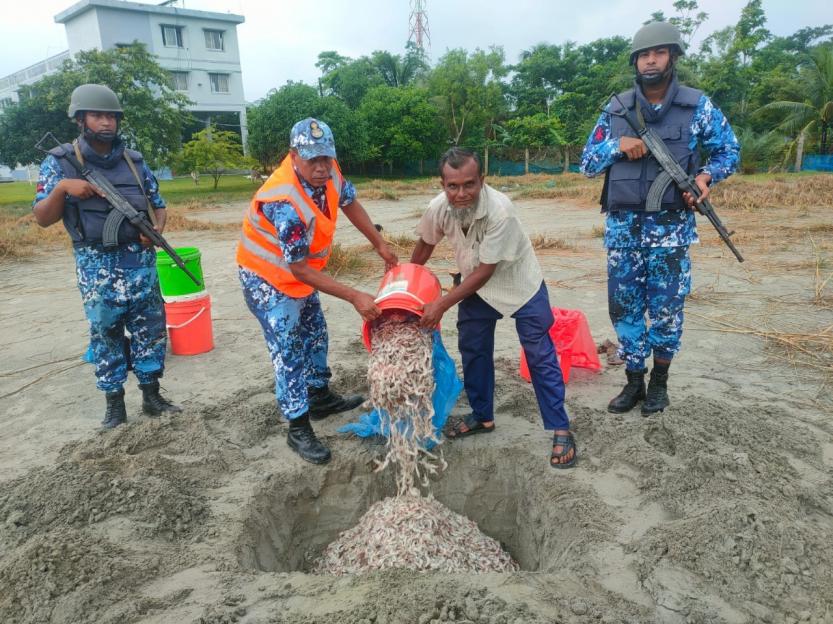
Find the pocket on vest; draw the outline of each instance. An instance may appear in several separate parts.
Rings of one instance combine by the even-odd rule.
[[[614,165],[610,171],[610,180],[612,193],[615,198],[615,204],[631,204],[636,205],[641,204],[644,200],[640,191],[640,182],[642,177],[643,159],[635,161],[620,162]]]

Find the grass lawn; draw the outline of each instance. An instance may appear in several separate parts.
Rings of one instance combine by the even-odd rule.
[[[167,203],[172,205],[190,202],[220,203],[250,199],[259,186],[241,175],[224,176],[220,178],[217,190],[213,189],[213,180],[210,176],[202,175],[199,185],[195,185],[190,177],[160,181],[160,192]],[[19,216],[29,211],[35,192],[35,185],[27,182],[0,183],[0,209],[3,213]],[[364,188],[374,191],[384,188],[390,188],[389,192],[398,194],[404,191],[421,189],[429,184],[431,178],[376,179],[362,176],[347,176],[360,189]]]
[[[213,181],[210,177],[204,176],[200,180],[200,184],[196,187],[190,178],[160,181],[160,188],[162,196],[169,204],[175,204],[193,200],[219,203],[236,200],[250,198],[258,186],[242,176],[225,176],[220,179],[217,191],[213,189]],[[29,210],[35,194],[35,185],[27,182],[0,183],[0,207]]]

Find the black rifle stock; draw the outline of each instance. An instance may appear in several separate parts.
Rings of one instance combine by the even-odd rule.
[[[86,180],[101,191],[104,197],[111,206],[120,213],[137,229],[155,245],[162,248],[196,285],[201,286],[203,285],[189,270],[182,259],[159,232],[154,229],[152,225],[142,213],[138,211],[124,198],[110,181],[99,172],[88,168],[84,165],[71,152],[63,155]],[[60,146],[62,145],[52,133],[48,131],[34,147],[48,154],[49,152],[40,146],[45,140],[50,139]],[[105,222],[105,228],[109,225]]]
[[[646,206],[654,206],[654,210],[658,209],[662,195],[669,184],[673,182],[684,192],[688,192],[699,202],[695,204],[698,211],[708,219],[723,241],[727,245],[739,262],[743,263],[744,259],[730,238],[735,233],[727,230],[716,213],[708,198],[700,201],[701,192],[694,180],[679,164],[663,141],[654,130],[635,120],[633,115],[615,93],[612,98],[616,100],[624,111],[620,114],[607,109],[608,114],[623,117],[628,124],[638,135],[659,165],[662,171],[650,188]]]

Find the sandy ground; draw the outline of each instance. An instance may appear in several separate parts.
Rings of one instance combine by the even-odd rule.
[[[393,491],[391,476],[372,473],[378,447],[335,433],[359,412],[335,416],[316,427],[335,452],[327,467],[306,465],[285,446],[286,427],[274,404],[270,365],[258,325],[244,306],[233,260],[235,232],[172,233],[172,244],[199,246],[212,305],[215,350],[196,357],[169,356],[163,387],[186,410],[180,417],[151,420],[140,416],[140,395],[132,379],[127,389],[129,424],[105,435],[95,432],[104,406],[90,366],[78,361],[88,342],[71,259],[65,251],[3,266],[0,272],[0,406],[0,623],[76,623],[420,623],[447,621],[498,624],[573,622],[833,622],[833,444],[829,390],[823,371],[795,364],[783,350],[749,332],[753,330],[820,331],[833,325],[830,302],[814,299],[814,262],[833,248],[829,230],[814,235],[815,251],[807,242],[808,227],[829,222],[829,212],[821,206],[790,217],[727,213],[748,261],[740,266],[701,223],[704,244],[695,249],[694,293],[688,305],[684,348],[671,369],[671,408],[653,418],[608,415],[604,407],[624,382],[622,367],[608,367],[599,374],[574,369],[567,390],[581,457],[577,470],[562,472],[548,468],[549,440],[541,426],[531,387],[517,377],[519,347],[511,320],[497,326],[497,433],[443,445],[449,469],[431,484],[435,497],[503,543],[521,564],[522,572],[476,576],[397,572],[338,578],[307,574],[311,560],[342,530],[353,526],[370,504]],[[517,202],[528,231],[565,240],[569,248],[540,250],[553,305],[584,310],[596,341],[614,337],[607,316],[603,249],[591,230],[602,221],[596,209],[545,200]],[[367,358],[359,339],[360,320],[349,304],[324,296],[336,388],[364,389]],[[393,234],[409,234],[428,196],[365,203],[373,218]],[[243,204],[188,214],[192,217],[236,223]],[[444,341],[458,362],[454,312],[443,324]],[[373,293],[381,275],[381,263],[371,275],[343,278]],[[452,257],[444,251],[431,264],[447,286]],[[345,219],[336,238],[345,246],[360,243],[360,236]],[[463,396],[455,412],[466,413]]]

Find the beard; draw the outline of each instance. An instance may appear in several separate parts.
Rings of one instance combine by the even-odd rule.
[[[454,219],[459,223],[462,228],[467,228],[472,224],[478,205],[477,201],[471,205],[465,208],[455,208],[452,204],[451,213]]]
[[[655,86],[660,84],[670,77],[674,69],[674,62],[670,60],[668,65],[664,70],[641,73],[637,72],[637,80],[641,85],[650,86]]]

